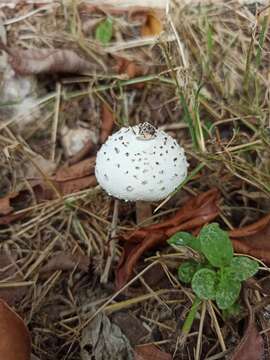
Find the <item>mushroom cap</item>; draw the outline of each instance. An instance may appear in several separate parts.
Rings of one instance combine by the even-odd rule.
[[[186,177],[188,164],[183,150],[174,139],[163,131],[158,130],[148,123],[144,123],[137,126],[131,127],[123,127],[117,132],[110,136],[97,153],[95,173],[97,180],[101,186],[108,194],[120,199],[134,201],[157,201],[163,199],[176,189],[177,187]]]

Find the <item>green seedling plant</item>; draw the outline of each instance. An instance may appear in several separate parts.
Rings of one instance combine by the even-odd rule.
[[[242,282],[253,276],[258,271],[259,267],[258,262],[245,256],[234,256],[232,243],[227,232],[221,229],[217,223],[213,223],[208,225],[204,226],[197,237],[185,232],[179,232],[173,235],[167,242],[174,247],[186,247],[190,248],[198,254],[195,260],[188,260],[182,263],[178,269],[178,276],[180,281],[186,284],[191,284],[191,287],[196,296],[190,311],[194,316],[188,316],[184,325],[184,332],[188,332],[190,329],[195,316],[194,312],[202,300],[214,300],[219,308],[225,312],[230,312],[230,309],[234,308],[239,297]]]

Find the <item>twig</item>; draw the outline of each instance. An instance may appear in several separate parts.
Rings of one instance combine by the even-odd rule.
[[[113,217],[112,220],[110,232],[109,237],[109,245],[110,243],[109,250],[109,255],[108,255],[104,271],[101,277],[100,282],[102,283],[106,283],[108,282],[109,272],[114,258],[116,243],[116,239],[115,241],[117,230],[118,215],[119,205],[119,201],[117,198],[114,203]]]
[[[209,313],[213,321],[217,336],[221,347],[222,351],[226,351],[227,350],[225,344],[218,321],[211,302],[212,301],[208,300],[208,304],[207,305]]]
[[[61,84],[59,83],[57,83],[56,90],[56,98],[55,109],[54,120],[52,130],[52,135],[51,139],[52,141],[52,145],[51,160],[54,161],[55,157],[55,151],[57,135],[57,131],[59,118],[60,102],[61,98]]]
[[[195,356],[195,360],[200,360],[201,346],[201,342],[202,338],[203,328],[206,311],[206,303],[207,302],[203,301],[201,309],[201,315],[199,329],[197,340],[196,351]]]

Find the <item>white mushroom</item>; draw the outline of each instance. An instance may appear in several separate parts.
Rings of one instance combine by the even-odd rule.
[[[163,199],[176,189],[176,187],[186,178],[188,164],[183,150],[174,139],[163,131],[158,130],[148,123],[143,123],[138,126],[130,127],[124,127],[108,138],[97,154],[95,171],[97,180],[103,189],[109,194],[119,199],[135,201],[155,201]]]

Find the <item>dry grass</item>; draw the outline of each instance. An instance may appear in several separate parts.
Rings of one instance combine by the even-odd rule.
[[[1,195],[26,187],[33,194],[25,174],[26,169],[32,166],[28,159],[38,153],[49,159],[55,160],[57,167],[65,161],[60,141],[60,130],[66,124],[74,126],[82,124],[97,133],[100,127],[100,107],[103,102],[108,103],[116,115],[117,125],[138,123],[142,119],[164,128],[176,137],[186,149],[192,171],[200,166],[200,174],[193,177],[180,192],[162,207],[158,216],[166,216],[166,212],[179,207],[188,193],[196,194],[213,186],[218,187],[223,196],[221,224],[230,228],[256,220],[269,211],[270,183],[270,77],[269,69],[270,35],[269,30],[270,12],[268,7],[242,6],[237,2],[198,7],[178,5],[171,9],[172,24],[168,21],[166,34],[157,40],[149,39],[150,46],[143,46],[138,39],[139,28],[122,15],[115,16],[116,35],[113,44],[102,50],[94,40],[91,26],[101,19],[101,15],[81,14],[74,1],[69,7],[61,3],[48,6],[46,11],[32,12],[31,6],[21,9],[17,15],[7,10],[7,25],[9,44],[27,48],[38,47],[73,48],[89,58],[95,65],[95,72],[83,77],[39,77],[37,89],[39,120],[30,125],[22,132],[18,132],[11,115],[7,113],[1,116],[0,133],[1,158],[0,169],[1,173],[0,188]],[[38,204],[33,195],[23,200],[16,212],[27,212],[25,219],[0,229],[1,250],[10,254],[17,252],[17,273],[22,281],[11,283],[12,287],[27,286],[27,291],[16,309],[24,316],[32,333],[33,351],[40,359],[80,359],[79,349],[80,331],[93,318],[92,305],[99,311],[104,310],[110,315],[118,311],[131,311],[144,322],[147,334],[142,342],[154,342],[162,349],[175,353],[177,359],[198,358],[202,347],[204,360],[233,347],[232,337],[240,338],[237,331],[233,332],[229,325],[223,324],[222,333],[227,335],[226,346],[220,332],[218,342],[213,329],[204,334],[203,321],[210,322],[208,312],[196,325],[200,333],[191,333],[182,347],[179,328],[190,305],[191,294],[181,286],[174,274],[182,254],[164,254],[151,260],[149,269],[142,265],[136,278],[140,279],[138,287],[128,286],[123,298],[115,294],[111,283],[102,288],[100,282],[108,255],[108,241],[113,203],[97,186],[92,189]],[[72,272],[56,271],[41,279],[40,272],[45,263],[58,251],[88,255],[91,259],[91,268],[88,275],[76,269]],[[138,78],[126,79],[116,73],[114,57],[117,54],[136,61],[148,72]],[[128,230],[135,225],[135,207],[131,204],[120,204],[119,230]],[[161,264],[162,283],[150,283],[153,261]],[[213,308],[207,304],[217,332],[220,330]],[[146,83],[143,89],[130,88],[129,84]],[[117,245],[114,267],[122,248]],[[29,12],[26,19],[10,20]],[[87,35],[82,31],[85,24],[89,27]],[[0,285],[5,286],[10,280],[4,279]]]

